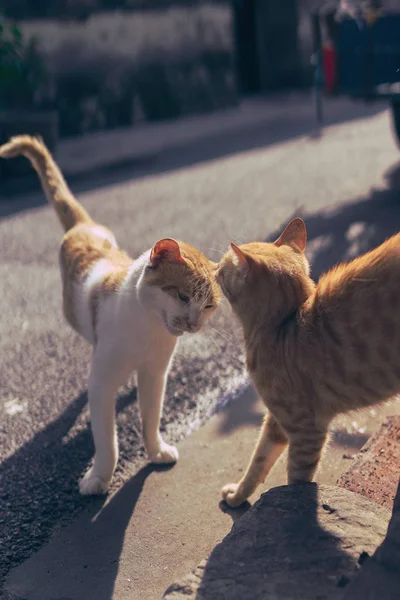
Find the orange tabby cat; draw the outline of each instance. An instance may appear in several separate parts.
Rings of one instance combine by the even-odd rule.
[[[264,422],[260,437],[247,470],[239,483],[225,485],[221,494],[230,506],[237,506],[247,499],[264,479],[288,443],[288,483],[307,482],[313,478],[326,440],[329,424],[337,414],[379,403],[400,392],[400,234],[395,235],[377,248],[347,264],[339,265],[324,275],[316,286],[309,275],[309,265],[304,254],[306,243],[306,228],[302,219],[293,219],[275,243],[250,243],[238,247],[233,244],[220,263],[217,279],[243,326],[248,369],[257,391],[270,411]]]

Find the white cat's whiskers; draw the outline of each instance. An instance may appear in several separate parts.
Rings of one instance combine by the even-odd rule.
[[[213,251],[221,255],[221,256],[225,256],[224,255],[226,251],[227,250],[221,250],[217,248],[210,247],[209,249],[208,247],[208,250]]]
[[[232,335],[228,332],[225,330],[219,330],[209,325],[209,328],[213,331],[221,336],[225,341],[229,341],[232,339]]]

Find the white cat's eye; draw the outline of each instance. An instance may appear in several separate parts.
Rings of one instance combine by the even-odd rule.
[[[206,310],[211,309],[215,306],[211,304],[209,304],[204,307]]]
[[[164,292],[176,292],[177,290],[178,289],[174,286],[166,286],[162,287],[162,289]]]
[[[178,292],[178,296],[181,301],[186,304],[188,304],[190,301],[190,297],[180,292]]]

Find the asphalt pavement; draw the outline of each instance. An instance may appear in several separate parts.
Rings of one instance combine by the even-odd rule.
[[[73,181],[71,187],[95,219],[112,228],[120,244],[135,257],[164,235],[184,239],[217,260],[231,239],[238,242],[272,239],[295,214],[305,218],[309,233],[309,252],[315,276],[339,260],[347,259],[376,245],[400,228],[400,154],[390,130],[390,116],[384,105],[332,104],[332,123],[321,132],[315,128],[311,103],[307,96],[276,99],[273,112],[258,123],[249,123],[188,141],[118,168],[107,169],[104,163],[98,171]],[[94,452],[89,429],[86,388],[91,349],[63,322],[57,255],[61,229],[52,210],[45,204],[41,194],[10,195],[0,203],[0,280],[3,288],[0,297],[0,537],[1,577],[43,545],[60,526],[70,521],[95,501],[78,495],[77,480],[86,469]],[[245,382],[240,334],[226,302],[202,335],[183,337],[170,377],[162,422],[168,441],[178,442],[207,420],[212,412]],[[117,403],[120,458],[112,489],[113,493],[145,464],[133,378],[121,391]],[[367,435],[354,419],[347,428],[350,441]]]

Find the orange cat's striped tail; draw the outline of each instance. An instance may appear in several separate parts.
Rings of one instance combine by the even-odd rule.
[[[78,223],[86,222],[91,223],[92,221],[89,215],[79,202],[75,199],[54,159],[42,140],[26,135],[22,135],[11,138],[8,143],[0,146],[0,157],[5,158],[12,158],[22,155],[28,158],[39,175],[42,185],[48,201],[53,205],[66,232]]]

